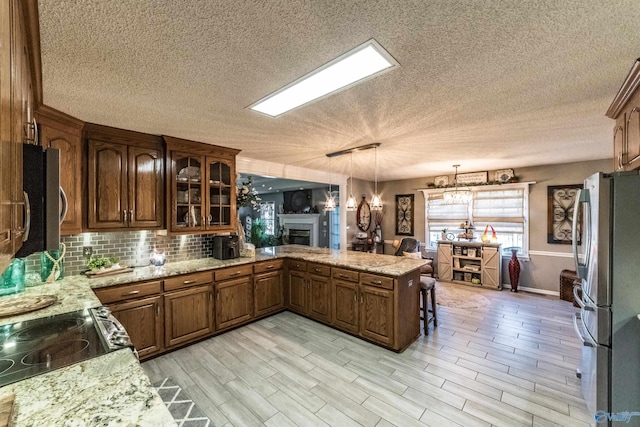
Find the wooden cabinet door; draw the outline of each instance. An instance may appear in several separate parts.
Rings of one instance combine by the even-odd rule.
[[[190,154],[172,151],[170,155],[170,168],[169,168],[171,187],[167,208],[171,211],[169,228],[173,232],[204,232],[204,212],[203,208],[205,187],[203,183],[205,176],[203,169],[205,160],[204,156],[194,156]]]
[[[301,271],[292,270],[288,272],[287,289],[287,307],[293,311],[303,314],[307,314],[307,286],[306,273]]]
[[[626,128],[626,155],[622,157],[626,157],[625,166],[625,170],[631,170],[640,167],[640,107],[637,102],[635,102],[627,117]],[[640,92],[633,97],[632,102],[637,101],[640,97]]]
[[[236,231],[236,198],[235,193],[236,189],[235,180],[235,162],[231,160],[227,160],[210,157],[206,157],[206,176],[204,188],[205,224],[205,229],[217,231]]]
[[[360,335],[366,338],[387,346],[393,346],[393,341],[394,316],[393,307],[393,291],[369,286],[360,286]]]
[[[501,276],[501,256],[499,248],[489,247],[484,246],[482,250],[482,275],[481,282],[483,287],[489,287],[498,289],[502,289]]]
[[[451,244],[438,244],[438,256],[437,263],[438,279],[445,281],[451,281],[453,276],[452,275],[452,248]]]
[[[254,275],[254,315],[256,317],[271,313],[280,309],[284,306],[284,300],[282,280],[282,270]]]
[[[66,196],[67,208],[65,217],[60,227],[61,236],[82,233],[82,198],[81,194],[82,166],[82,139],[80,130],[71,128],[61,124],[56,124],[46,117],[40,120],[40,138],[42,147],[53,148],[60,150],[60,184]]]
[[[359,333],[359,323],[358,284],[347,281],[332,279],[332,304],[333,302],[332,319],[333,325],[343,330],[354,333]]]
[[[138,228],[162,228],[164,220],[164,155],[161,149],[154,150],[149,148],[143,147],[129,146],[128,151],[128,187],[129,203],[128,226]]]
[[[11,89],[12,85],[11,68],[11,15],[8,1],[2,0],[0,4],[0,271],[4,271],[11,261],[13,255],[12,234],[12,200],[13,176],[15,172],[13,168],[12,156],[11,107]]]
[[[614,128],[613,135],[614,157],[614,171],[620,171],[624,170],[624,156],[625,142],[624,121],[622,121],[622,125],[617,124]]]
[[[313,274],[308,274],[308,297],[307,314],[312,318],[327,323],[331,323],[331,283],[330,278]]]
[[[180,291],[164,294],[165,326],[165,346],[169,347],[185,343],[193,340],[213,333],[213,310],[211,285],[206,285],[202,286],[198,286]]]
[[[253,316],[253,285],[251,276],[246,276],[235,279],[214,284],[215,292],[216,322],[216,330],[224,329],[249,321]]]
[[[128,209],[127,160],[127,145],[95,140],[90,140],[88,146],[88,228],[96,229],[123,228],[127,226]]]
[[[120,303],[112,304],[108,306],[114,316],[122,323],[130,337],[133,344],[137,351],[140,358],[143,359],[154,354],[158,353],[163,350],[163,332],[164,328],[162,312],[162,296],[157,296]]]

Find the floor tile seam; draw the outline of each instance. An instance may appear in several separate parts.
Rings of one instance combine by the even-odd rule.
[[[539,375],[531,371],[526,371],[525,374],[528,375],[534,375],[538,380],[542,379],[554,382],[564,386],[572,386],[567,381],[566,377],[563,376],[564,380],[564,382],[557,381],[555,378],[551,378],[547,376],[545,376]],[[520,376],[515,373],[511,373],[511,369],[512,369],[524,371],[526,370],[520,368],[514,367],[510,367],[509,370],[509,374],[513,376],[515,376],[519,378],[531,380],[528,379]],[[537,383],[537,381],[533,381],[533,382]],[[540,383],[543,385],[545,384]],[[545,371],[548,372],[550,371]]]
[[[467,399],[466,399],[462,409],[463,413],[464,412],[468,415],[472,416],[488,423],[492,423],[491,422],[474,414],[470,412],[466,409],[467,403],[470,402],[474,404],[482,406],[480,403]],[[516,425],[522,425],[522,423],[515,419],[503,413],[500,413],[501,416],[509,419],[513,420],[515,426]],[[531,416],[531,422],[528,426],[533,426],[533,414],[526,413]],[[492,424],[492,427],[496,425]]]

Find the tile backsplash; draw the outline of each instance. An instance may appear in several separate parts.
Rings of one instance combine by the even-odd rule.
[[[155,250],[165,253],[167,262],[184,261],[212,256],[213,250],[212,235],[195,235],[165,236],[156,231],[126,231],[120,232],[86,233],[62,237],[61,241],[66,247],[66,253],[63,260],[65,276],[76,275],[86,270],[87,257],[83,257],[83,247],[91,246],[94,254],[119,257],[120,264],[128,266],[144,266],[149,265],[151,253]],[[26,257],[25,273],[40,273],[41,252]]]

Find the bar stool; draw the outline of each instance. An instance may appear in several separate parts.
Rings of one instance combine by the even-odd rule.
[[[425,336],[428,336],[428,327],[431,322],[433,322],[434,328],[437,327],[437,312],[436,307],[437,307],[435,287],[436,279],[425,275],[420,275],[420,292],[422,303],[422,315],[420,318],[423,322]],[[428,294],[431,298],[431,309],[428,308]],[[433,314],[429,317],[429,313]]]

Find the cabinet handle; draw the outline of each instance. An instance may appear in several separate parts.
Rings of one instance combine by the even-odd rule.
[[[220,293],[219,288],[216,292],[216,297],[219,302],[220,299]]]
[[[382,283],[382,281],[378,280],[373,280],[372,279],[371,284],[377,285],[381,285]]]
[[[319,273],[323,271],[322,270],[318,268],[315,268],[315,272]]]
[[[184,281],[183,282],[184,285],[192,284],[198,282],[195,280],[186,280]]]
[[[129,210],[129,215],[128,217],[130,222],[133,218],[133,210]]]
[[[127,222],[127,210],[123,210],[123,222]]]
[[[135,291],[131,291],[127,293],[122,294],[122,296],[126,296],[135,295],[141,292],[138,290],[133,290]]]
[[[242,271],[237,271],[233,273],[228,274],[230,275],[228,276],[236,276],[242,274]]]
[[[23,242],[28,240],[29,235],[31,226],[31,210],[30,201],[28,195],[26,191],[23,191],[25,207],[25,222],[24,229]],[[35,123],[35,118],[34,120],[34,125]]]
[[[357,293],[354,293],[354,298],[353,296],[354,302],[354,304],[357,304]]]
[[[159,317],[160,315],[160,304],[156,304],[156,317]]]
[[[345,279],[349,278],[349,276],[344,274],[339,274],[339,277]]]
[[[274,268],[274,265],[270,265],[265,267],[267,268],[265,269],[270,269]]]
[[[363,304],[363,297],[361,294],[360,299],[360,304]]]

